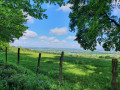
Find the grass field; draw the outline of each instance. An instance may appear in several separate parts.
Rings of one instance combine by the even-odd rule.
[[[85,56],[72,56],[65,54],[63,62],[63,84],[61,87],[58,85],[59,75],[59,61],[60,55],[50,54],[46,53],[42,53],[42,56],[40,66],[40,71],[39,76],[44,76],[48,78],[51,85],[50,84],[50,89],[53,90],[110,90],[111,88],[111,72],[112,70],[111,59],[95,58],[92,57],[92,58]],[[28,70],[35,74],[36,72],[38,59],[38,55],[39,55],[38,51],[24,50],[25,49],[21,50],[20,59],[20,63],[19,67],[22,67]],[[17,49],[13,48],[11,48],[8,53],[8,63],[17,64]],[[5,62],[5,52],[0,52],[0,60],[4,60]],[[119,67],[118,71],[120,71],[120,63],[119,61],[118,69]],[[119,73],[119,82],[120,80],[120,72]],[[120,87],[120,82],[119,84],[119,89]]]

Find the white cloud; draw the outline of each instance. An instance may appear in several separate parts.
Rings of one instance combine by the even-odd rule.
[[[60,40],[56,39],[51,42],[55,43],[59,43],[59,41]]]
[[[62,6],[57,9],[57,11],[63,10],[61,11],[65,12],[70,12],[71,11],[70,7],[73,6],[71,4],[67,4],[64,6]]]
[[[80,7],[88,5],[88,3],[86,1],[85,3],[83,2],[79,4]]]
[[[65,39],[69,40],[73,39],[73,40],[77,37],[71,36],[69,36]]]
[[[29,19],[27,21],[31,24],[35,23],[34,22],[34,18],[29,15],[28,14],[26,19]]]
[[[66,43],[66,40],[62,40],[61,43]]]
[[[14,38],[13,39],[14,41],[18,41],[20,39]]]
[[[43,47],[56,48],[72,48],[83,49],[80,47],[80,43],[79,45],[77,41],[67,42],[66,44],[66,40],[61,40],[61,41],[55,38],[56,39],[50,39],[53,37],[47,37],[47,39],[46,38],[46,36],[43,37],[42,35],[42,39],[43,39],[48,40],[47,42],[33,41],[29,42],[26,40],[24,40],[24,41],[20,39],[21,40],[17,40],[17,38],[14,43],[10,43],[10,45],[16,46],[29,47]],[[95,47],[99,50],[103,50],[102,46],[100,46],[97,42],[97,47]]]
[[[60,41],[59,40],[55,40],[52,42],[42,42],[36,41],[38,42],[34,41],[36,42],[31,41],[33,42],[22,41],[24,40],[21,40],[17,41],[13,42],[15,43],[10,43],[10,45],[16,46],[29,47],[43,47],[56,48],[80,48],[80,46],[79,45],[74,43],[75,42],[67,43],[62,43],[65,42],[64,40]]]
[[[48,39],[49,38],[45,36],[42,36],[38,38],[40,39],[38,40],[43,41],[47,41]]]
[[[40,39],[38,40],[42,41],[46,41],[56,43],[60,41],[54,37],[50,37],[42,36],[38,38]]]
[[[98,42],[97,45],[96,49],[100,50],[104,50],[102,46],[102,44],[101,46]]]
[[[34,18],[25,12],[21,11],[24,13],[22,14],[28,16],[25,18],[29,20],[26,20],[31,24],[35,23],[34,22]]]
[[[29,39],[38,37],[37,33],[33,31],[27,30],[26,30],[21,38],[23,40],[28,40]]]
[[[47,39],[50,41],[54,41],[55,39],[55,37],[51,37]]]
[[[61,28],[57,28],[53,29],[50,30],[50,34],[59,36],[62,35],[66,35],[67,33],[67,28],[65,27]]]
[[[42,41],[54,41],[55,39],[55,37],[50,37],[43,36],[39,37],[39,40]]]
[[[57,43],[61,44],[62,43],[66,43],[66,41],[65,40],[61,40],[61,41],[55,38],[56,37],[50,37],[43,36],[39,37],[40,42],[41,41],[45,41],[51,43]]]

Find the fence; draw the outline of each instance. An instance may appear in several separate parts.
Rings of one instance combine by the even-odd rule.
[[[118,90],[118,60],[116,59],[112,59],[112,73],[111,86],[111,90]],[[60,58],[59,71],[59,84],[61,87],[62,83],[62,66],[64,54],[64,52],[62,52]],[[40,74],[39,73],[40,63],[41,57],[41,53],[39,53],[39,56],[37,66],[36,75]],[[20,63],[20,48],[18,48],[18,66]],[[6,54],[5,52],[6,56],[5,54],[6,58],[6,66],[7,64],[7,47],[6,50]]]

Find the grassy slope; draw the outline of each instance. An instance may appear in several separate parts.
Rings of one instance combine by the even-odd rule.
[[[71,56],[65,55],[63,65],[63,83],[62,90],[64,89],[67,90],[103,90],[110,90],[111,86],[111,60],[100,59],[96,58],[78,57]],[[50,82],[55,84],[50,87],[53,88],[57,89],[59,88],[58,85],[59,65],[59,61],[60,55],[50,54],[42,53],[42,56],[40,66],[40,74],[47,76],[47,77],[52,81]],[[38,58],[38,52],[29,51],[21,50],[20,61],[20,66],[22,66],[26,68],[31,70],[31,71],[35,73],[36,71],[37,62]],[[10,50],[8,54],[8,61],[12,63],[17,63],[17,50],[13,48],[13,49]],[[5,59],[5,53],[1,53],[0,51],[0,59],[6,60]],[[119,89],[120,87],[120,83],[119,84]],[[120,71],[120,68],[119,66],[119,71]],[[120,64],[118,65],[120,66]],[[120,77],[119,80],[120,81]]]

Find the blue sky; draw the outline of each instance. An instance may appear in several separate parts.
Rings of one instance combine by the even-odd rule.
[[[15,40],[15,42],[10,44],[16,46],[29,47],[43,47],[60,48],[80,48],[80,46],[75,40],[74,42],[76,32],[73,32],[75,33],[69,31],[69,19],[68,15],[69,17],[70,7],[69,9],[70,5],[69,3],[67,6],[65,6],[59,7],[58,5],[54,6],[54,5],[45,4],[44,7],[48,9],[47,10],[45,13],[48,15],[48,19],[39,20],[32,17],[28,15],[27,19],[29,19],[27,23],[28,27],[29,27],[25,34],[18,40]]]
[[[58,5],[54,6],[54,5],[45,4],[44,7],[44,8],[48,9],[47,10],[45,13],[48,15],[48,19],[39,20],[32,17],[28,15],[27,20],[28,18],[28,20],[27,24],[29,28],[28,29],[24,34],[24,36],[22,36],[19,40],[15,40],[15,42],[10,44],[16,46],[29,47],[41,47],[58,48],[80,48],[80,45],[75,41],[74,41],[76,33],[77,32],[70,32],[69,29],[69,17],[68,17],[70,12],[70,8],[68,8],[72,5],[68,4],[65,6],[59,7]],[[115,9],[112,13],[118,15],[120,11],[119,9]],[[100,47],[98,44],[97,49],[102,49],[101,46]]]

